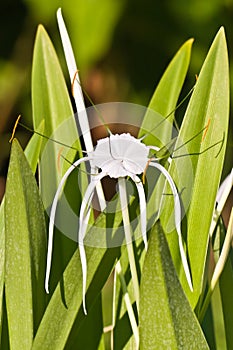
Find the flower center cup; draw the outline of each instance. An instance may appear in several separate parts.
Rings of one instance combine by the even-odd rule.
[[[88,155],[93,158],[93,165],[102,170],[103,173],[105,173],[112,178],[117,178],[121,177],[130,176],[143,173],[148,161],[149,148],[145,145],[139,140],[127,133],[112,135],[103,139],[98,140],[97,145],[94,151]]]

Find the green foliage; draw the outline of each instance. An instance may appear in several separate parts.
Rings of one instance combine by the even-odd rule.
[[[46,251],[46,231],[43,206],[39,194],[36,182],[30,167],[21,149],[16,140],[13,140],[6,190],[5,205],[5,291],[7,318],[8,322],[10,349],[16,349],[23,348],[28,349],[32,346],[34,334],[40,322],[45,309],[45,295],[43,287]]]
[[[77,151],[81,153],[81,146],[79,141],[77,129],[74,117],[70,98],[57,56],[51,41],[43,26],[39,26],[36,36],[33,55],[32,76],[32,97],[33,119],[34,129],[41,134],[40,125],[44,122],[44,129],[43,134],[62,143],[75,147],[76,151],[70,149],[50,140],[43,138],[41,155],[39,165],[39,185],[40,191],[45,208],[48,212],[57,187],[61,177],[74,158]],[[50,285],[56,285],[62,273],[75,248],[75,244],[58,233],[55,239],[55,243],[58,247],[58,256],[60,256],[54,276],[55,282]],[[73,200],[76,208],[80,205],[81,199],[79,190]],[[75,185],[71,180],[68,190],[71,188],[72,193]],[[82,177],[83,185],[86,181],[85,172]],[[58,156],[61,152],[62,157]],[[60,173],[57,169],[60,168]]]
[[[38,132],[42,131],[38,129],[42,122],[44,123],[44,130],[43,134],[47,136],[55,139],[67,145],[74,146],[81,152],[81,148],[75,122],[71,103],[66,85],[56,53],[52,44],[44,28],[39,25],[35,41],[33,58],[32,75],[32,95],[33,121],[34,129]],[[47,153],[44,152],[45,159],[42,158],[39,166],[40,170],[40,189],[45,207],[50,205],[53,196],[59,182],[61,174],[58,174],[58,154],[62,148],[62,145],[44,139],[42,149],[46,148],[49,149],[49,154],[46,158]],[[73,161],[75,152],[70,151],[64,155],[70,163]],[[62,174],[69,164],[68,161],[62,170]],[[49,162],[50,166],[48,169],[46,162]]]
[[[194,313],[191,308],[177,277],[166,240],[165,235],[159,222],[157,222],[151,232],[149,245],[144,264],[142,274],[140,296],[140,315],[139,319],[140,339],[140,349],[197,349],[209,349]]]
[[[208,249],[210,242],[209,232],[215,206],[215,200],[222,172],[225,152],[229,110],[229,78],[227,52],[224,30],[220,29],[205,60],[186,111],[176,142],[172,161],[168,169],[177,186],[182,202],[187,210],[182,225],[183,238],[186,244],[194,288],[193,294],[188,288],[181,264],[176,233],[171,219],[174,215],[173,199],[168,194],[162,202],[161,211],[161,221],[154,224],[162,193],[170,194],[161,178],[148,196],[148,221],[152,226],[147,254],[143,248],[142,239],[133,244],[140,285],[140,309],[136,311],[134,291],[125,247],[106,248],[86,247],[88,271],[87,276],[87,301],[88,315],[84,316],[82,304],[82,274],[79,252],[75,243],[66,238],[57,230],[55,236],[51,288],[50,295],[46,296],[44,289],[44,277],[47,245],[44,212],[48,210],[61,177],[76,156],[73,150],[66,151],[60,173],[57,166],[62,146],[51,139],[77,147],[78,157],[82,156],[81,146],[65,81],[53,46],[44,28],[40,26],[37,33],[34,50],[32,76],[32,98],[34,129],[40,134],[44,133],[50,140],[41,138],[38,133],[33,135],[24,154],[16,139],[12,144],[5,199],[0,208],[0,294],[1,300],[1,344],[9,343],[11,349],[56,349],[82,349],[86,346],[90,349],[108,349],[112,340],[116,349],[136,347],[135,331],[129,311],[124,302],[128,296],[137,323],[139,319],[140,349],[170,348],[175,349],[208,349],[207,341],[217,349],[221,347],[220,336],[224,334],[224,346],[232,346],[231,330],[233,325],[232,316],[227,313],[231,310],[232,282],[232,261],[228,259],[211,303],[213,317],[209,319],[209,328],[214,331],[207,332],[206,321],[198,321],[199,312],[205,302],[206,270],[211,280],[212,272],[209,268],[210,256]],[[192,40],[188,40],[179,50],[165,72],[148,106],[164,119],[171,112],[171,120],[187,73],[190,59]],[[104,313],[101,292],[113,270],[117,259],[120,259],[122,272],[116,285],[113,316],[113,332],[108,338],[103,335]],[[116,239],[122,220],[121,211],[108,214],[106,210],[87,231],[87,239],[99,230],[105,230],[109,223],[113,223],[112,242]],[[65,189],[68,200],[79,211],[83,192],[86,188],[88,178],[85,172],[81,172],[81,191],[76,191],[77,184],[70,180]],[[155,127],[148,111],[144,116],[139,136]],[[172,138],[172,122],[166,122],[162,128],[163,139],[167,142]],[[131,214],[138,211],[138,197],[132,194],[129,207]],[[91,39],[88,50],[94,50],[93,57],[98,54],[99,43],[93,44]],[[34,175],[39,159],[39,192]],[[153,145],[157,136],[152,133],[145,142]],[[186,151],[190,156],[189,161],[183,156]],[[215,316],[221,311],[221,322]],[[49,159],[44,156],[49,148]],[[90,54],[84,51],[82,59]],[[206,342],[201,326],[207,335]],[[219,248],[221,252],[223,234]],[[212,339],[208,339],[208,334],[212,334]]]
[[[176,159],[171,165],[169,171],[172,175],[180,192],[184,190],[181,196],[184,203],[187,197],[191,197],[190,206],[187,213],[187,249],[191,267],[194,286],[194,293],[190,293],[186,287],[186,292],[189,293],[189,299],[193,307],[195,307],[201,292],[203,285],[205,265],[209,240],[209,229],[215,205],[215,199],[220,180],[225,152],[226,142],[226,137],[228,129],[229,101],[229,79],[227,51],[223,27],[218,33],[210,49],[202,68],[193,93],[186,111],[177,142],[175,146],[178,150],[175,154]],[[176,235],[174,233],[168,235],[169,244],[174,261],[178,261],[179,252],[176,240]],[[167,223],[170,217],[168,206],[165,200],[166,212],[161,219],[166,233]],[[187,158],[181,156],[187,152],[191,155],[191,166],[188,166]],[[198,135],[193,141],[186,144],[186,150],[182,146],[179,150],[180,145],[193,138],[196,135]],[[209,122],[209,126],[202,141],[203,134],[197,134],[207,126]],[[193,176],[193,185],[189,186]],[[186,283],[184,276],[183,282]]]
[[[88,335],[88,328],[80,329],[84,321],[88,322],[85,318],[82,308],[82,276],[78,250],[77,249],[72,258],[67,266],[62,278],[55,291],[47,308],[35,338],[33,345],[33,349],[63,349],[69,336],[71,330],[76,317],[76,327],[77,338],[80,331]],[[99,314],[91,314],[91,307],[104,285],[112,269],[114,263],[119,254],[119,249],[109,250],[103,249],[89,248],[87,251],[88,269],[90,272],[88,275],[88,282],[87,301],[90,312],[86,318],[93,318],[99,320]]]

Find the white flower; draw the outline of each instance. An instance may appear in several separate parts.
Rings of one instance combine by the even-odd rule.
[[[89,218],[88,214],[95,188],[102,178],[108,176],[119,179],[129,176],[135,184],[138,191],[140,208],[141,233],[144,239],[145,247],[147,247],[146,228],[146,200],[143,185],[138,175],[143,173],[147,166],[155,167],[165,176],[171,188],[173,194],[174,200],[175,224],[178,236],[180,252],[183,266],[190,289],[192,290],[192,283],[188,265],[182,242],[182,238],[180,225],[181,219],[181,209],[179,197],[176,187],[172,178],[166,169],[162,165],[158,163],[158,159],[154,158],[149,158],[149,151],[155,147],[146,146],[139,140],[129,134],[116,134],[99,140],[94,151],[89,152],[88,156],[80,159],[70,166],[64,175],[59,185],[52,204],[49,229],[49,241],[47,265],[46,280],[46,290],[48,293],[48,286],[52,252],[52,247],[54,224],[56,209],[60,194],[66,180],[72,171],[81,163],[86,161],[90,161],[100,170],[99,174],[92,178],[87,188],[83,198],[80,210],[79,229],[78,235],[79,239],[79,245],[83,275],[83,306],[86,314],[85,300],[86,280],[87,269],[86,256],[84,246],[84,239],[86,232]]]
[[[134,183],[138,191],[140,212],[140,222],[141,234],[143,238],[146,250],[147,248],[147,238],[146,234],[147,228],[146,199],[143,184],[139,176],[145,172],[148,166],[157,168],[165,177],[173,193],[174,201],[175,225],[178,236],[179,246],[181,258],[188,284],[191,290],[193,289],[191,278],[185,252],[183,247],[180,223],[181,223],[181,207],[178,193],[174,181],[166,169],[160,164],[158,159],[149,156],[151,150],[157,150],[157,146],[147,146],[142,143],[142,139],[138,139],[127,133],[113,135],[99,140],[94,150],[93,149],[91,137],[87,132],[88,124],[87,119],[84,124],[80,123],[81,129],[84,128],[86,137],[84,139],[87,152],[87,156],[80,159],[70,166],[62,178],[57,189],[51,208],[49,228],[49,236],[45,288],[49,293],[49,279],[52,255],[54,226],[56,210],[60,194],[67,179],[73,170],[83,162],[90,162],[92,168],[96,174],[90,178],[90,182],[83,197],[79,215],[79,226],[78,239],[83,278],[83,305],[84,313],[86,314],[85,296],[86,288],[87,265],[84,244],[84,240],[87,229],[92,199],[95,189],[97,189],[99,199],[102,195],[100,181],[107,176],[118,179],[120,200],[122,211],[124,228],[127,242],[128,228],[128,219],[125,210],[127,206],[125,193],[126,189],[124,181],[124,177],[130,177]],[[60,9],[58,12],[58,21],[60,29],[71,80],[77,75],[77,70],[70,43],[61,14]],[[74,95],[76,102],[78,112],[83,111],[84,106],[80,86],[78,83],[73,87],[78,91]],[[103,203],[100,208],[104,209]]]
[[[95,150],[92,154],[93,160],[93,164],[111,177],[114,178],[130,176],[137,174],[141,174],[144,170],[147,164],[149,152],[149,149],[137,139],[127,133],[128,134],[115,135],[111,135],[103,139],[97,140],[97,145]]]

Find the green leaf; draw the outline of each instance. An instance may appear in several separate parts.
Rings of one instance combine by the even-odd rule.
[[[186,42],[180,49],[174,57],[162,77],[149,104],[147,113],[145,115],[139,133],[139,137],[148,132],[151,133],[142,141],[149,145],[165,146],[171,139],[173,125],[174,113],[171,113],[175,108],[186,76],[190,60],[191,50],[193,40],[191,39]],[[147,206],[148,226],[152,224],[158,212],[160,205],[165,182],[162,176],[157,183],[153,184],[153,182],[156,177],[154,169],[151,172],[149,168],[147,173],[150,178],[153,178],[152,185],[148,187],[148,202]],[[120,335],[116,334],[116,344],[120,344],[120,341],[127,341],[130,334],[130,326],[126,314],[121,320],[119,314],[116,322],[116,333],[123,323],[124,332],[123,334],[128,336],[121,340]],[[167,120],[163,119],[170,113],[172,114]],[[159,113],[155,123],[155,113]],[[121,312],[125,312],[124,303]],[[159,129],[155,127],[160,121]],[[143,256],[141,256],[140,263],[141,264],[143,260]],[[119,298],[120,296],[119,292],[115,295]]]
[[[31,168],[33,173],[35,174],[37,168],[39,157],[41,150],[42,142],[42,138],[41,136],[37,134],[33,134],[33,135],[29,141],[24,151],[24,153]],[[43,120],[38,128],[38,132],[42,134],[43,134],[44,130],[44,120]]]
[[[211,308],[213,323],[213,333],[215,342],[215,346],[216,350],[226,350],[228,349],[226,343],[226,335],[224,322],[222,308],[221,297],[219,289],[219,288],[218,284],[215,288],[211,298]]]
[[[117,274],[116,278],[115,295],[115,300],[113,300],[114,304],[115,311],[114,330],[113,335],[114,345],[114,349],[118,350],[125,349],[128,343],[131,342],[130,338],[135,338],[132,335],[132,328],[128,314],[123,295],[120,278]],[[125,244],[121,248],[121,253],[120,262],[122,270],[125,280],[131,304],[135,306],[135,300],[134,289],[132,284],[131,271],[130,271],[128,254]],[[137,258],[140,256],[136,254]]]
[[[38,28],[35,41],[33,56],[32,77],[32,96],[33,118],[34,128],[37,129],[42,121],[45,120],[45,128],[46,136],[50,136],[53,132],[64,119],[71,117],[73,112],[65,82],[57,56],[53,46],[43,26],[41,24]],[[70,133],[74,132],[72,129]]]
[[[81,327],[79,327],[79,317],[74,323],[70,334],[65,347],[65,350],[83,350],[81,349],[95,350],[98,348],[98,344],[100,343],[103,332],[102,306],[101,303],[101,295],[99,294],[96,299],[94,305],[90,309],[87,316],[83,321]],[[90,334],[92,335],[90,338]]]
[[[209,349],[198,322],[192,310],[180,284],[176,273],[174,267],[164,233],[159,222],[157,222],[151,231],[148,250],[145,259],[142,275],[140,290],[140,309],[139,320],[140,342],[140,349],[196,349]]]
[[[5,269],[5,227],[4,212],[5,198],[3,198],[0,208],[0,299],[3,300],[4,275]],[[33,172],[34,173],[35,173],[37,166],[40,151],[41,147],[41,139],[38,135],[34,134],[31,138],[25,150],[25,155],[30,165]],[[0,310],[0,323],[1,321],[0,332],[2,328],[2,307],[3,305],[1,303]],[[40,131],[43,132],[43,128],[41,128]]]
[[[45,349],[63,350],[75,320],[76,318],[77,329],[77,333],[81,325],[85,318],[82,307],[82,275],[78,249],[76,250],[65,271],[62,278],[53,295],[47,308],[37,333],[32,348],[34,350]],[[105,283],[113,267],[115,260],[119,254],[119,249],[115,248],[107,250],[102,248],[91,248],[87,247],[86,249],[88,265],[88,277],[87,288],[88,288],[86,296],[88,309],[89,309]]]
[[[231,349],[233,346],[233,335],[231,331],[233,326],[233,308],[232,304],[233,284],[233,278],[232,257],[232,251],[231,254],[231,261],[229,256],[219,281],[219,286],[221,297],[223,313],[224,321],[224,325],[226,337],[227,349]]]
[[[189,66],[191,51],[193,40],[190,39],[181,47],[172,60],[162,77],[153,95],[148,107],[148,111],[144,117],[139,134],[139,137],[148,132],[151,133],[142,141],[149,145],[154,145],[162,147],[171,142],[174,114],[173,112],[167,120],[163,119],[175,109],[187,72]],[[147,175],[150,180],[148,183],[148,196],[147,215],[149,220],[153,222],[158,213],[162,198],[165,180],[163,176],[159,178],[159,180],[156,184],[156,174],[155,170],[148,169]],[[154,113],[160,113],[155,119]]]
[[[222,272],[219,279],[219,282],[216,286],[211,297],[211,307],[213,323],[215,341],[216,345],[216,349],[231,349],[233,346],[233,336],[231,330],[233,326],[233,308],[231,300],[232,300],[233,288],[233,279],[232,256],[232,250],[227,258]],[[216,236],[214,242],[213,251],[213,255],[216,262],[218,261],[226,235],[224,224],[220,220],[219,228],[216,232]],[[231,219],[229,223],[230,226]]]
[[[51,140],[47,140],[43,144],[43,152],[41,156],[40,169],[40,184],[43,201],[46,209],[50,205],[61,176],[73,160],[76,152],[69,149],[69,146],[75,146],[78,151],[82,154],[80,144],[78,140],[78,134],[73,111],[71,103],[59,62],[52,44],[44,28],[40,25],[37,32],[34,49],[32,73],[32,95],[33,117],[33,122],[35,130],[37,131],[43,120],[45,124],[44,129],[46,137],[50,137],[68,146],[66,147]],[[62,150],[62,156],[69,160],[64,162],[64,166],[62,167],[60,177],[58,172],[59,155]]]
[[[177,150],[173,156],[177,158],[172,162],[169,171],[175,182],[180,194],[184,210],[188,210],[185,224],[182,226],[187,228],[187,239],[188,253],[195,292],[192,293],[187,285],[186,279],[181,269],[182,277],[181,281],[186,290],[191,304],[195,307],[202,290],[208,243],[210,225],[215,205],[216,195],[222,171],[226,145],[226,137],[228,128],[229,110],[229,83],[228,56],[224,30],[222,27],[216,36],[203,65],[183,121],[176,146]],[[177,233],[171,229],[171,218],[174,217],[172,198],[166,197],[164,203],[164,215],[161,219],[165,232],[170,232],[167,236],[171,252],[178,272],[180,268],[180,255],[177,242]],[[184,143],[185,147],[178,147]],[[184,156],[190,153],[190,157]]]
[[[0,335],[2,331],[3,313],[3,296],[4,282],[5,262],[5,227],[4,212],[5,200],[3,197],[0,208],[0,301],[1,299],[0,308]]]
[[[11,349],[31,349],[34,331],[36,330],[41,319],[45,308],[45,293],[43,287],[45,264],[46,233],[43,207],[40,199],[36,182],[29,165],[17,140],[13,140],[12,145],[12,149],[6,187],[5,202],[5,238],[6,250],[5,273],[5,288],[7,315]]]
[[[189,65],[190,60],[191,50],[193,39],[190,39],[181,47],[172,60],[163,75],[154,93],[148,106],[148,111],[144,116],[143,120],[139,134],[139,137],[143,136],[143,133],[150,132],[150,135],[146,137],[145,142],[148,145],[152,145],[154,144],[157,133],[153,116],[150,112],[150,109],[158,113],[164,117],[168,116],[175,108],[186,76]],[[160,141],[163,140],[163,144],[160,145],[163,146],[171,139],[172,123],[174,117],[174,113],[167,119],[171,122],[164,122],[160,127],[159,131]]]
[[[82,302],[82,272],[79,254],[79,250],[76,249],[63,274],[52,296],[41,323],[33,343],[33,350],[45,349],[63,350],[75,322],[77,326],[76,332],[81,331],[82,324],[89,315],[89,311],[94,304],[97,297],[100,293],[109,276],[120,253],[119,241],[117,228],[123,219],[120,212],[112,216],[115,221],[113,238],[108,237],[108,244],[115,248],[101,248],[86,246],[87,264],[87,287],[86,300],[88,315],[84,316]],[[99,229],[107,226],[105,221],[110,219],[105,214],[101,214],[97,219],[96,226],[92,226],[84,239],[91,243],[91,238]],[[105,232],[101,231],[101,239]]]
[[[33,121],[36,132],[44,120],[44,131],[49,140],[44,138],[42,149],[40,156],[39,173],[39,185],[44,206],[47,213],[50,214],[50,208],[56,191],[61,178],[74,159],[78,150],[80,156],[82,156],[81,148],[78,136],[77,128],[70,99],[58,59],[53,46],[44,28],[40,25],[37,32],[34,49],[32,73],[32,91]],[[74,213],[78,211],[81,201],[80,191],[86,188],[87,178],[84,172],[77,182],[76,173],[67,180],[65,191],[67,192],[68,204],[62,211],[62,219],[58,228],[62,233],[55,233],[54,252],[58,262],[53,266],[55,281],[51,283],[52,286],[56,285],[67,263],[72,255],[75,248],[75,243],[62,234],[67,231],[67,221],[72,226],[71,221],[77,223],[77,218]],[[65,209],[69,217],[64,219],[65,214]],[[59,216],[59,206],[58,208],[57,219]],[[74,146],[76,150],[70,148],[70,146]]]

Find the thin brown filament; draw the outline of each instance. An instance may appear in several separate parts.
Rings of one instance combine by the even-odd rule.
[[[74,75],[72,82],[71,87],[72,96],[74,97],[74,86],[76,79],[77,76],[79,72],[79,70],[77,70]]]
[[[57,165],[58,171],[60,174],[61,169],[60,164],[62,153],[64,149],[64,147],[61,147],[58,153],[57,160]]]
[[[202,136],[201,142],[203,142],[205,138],[208,131],[211,119],[209,118],[206,126]]]
[[[154,158],[149,158],[151,159],[148,159],[147,163],[142,176],[142,182],[144,186],[145,183],[145,179],[146,173],[150,163],[153,159]]]
[[[14,137],[16,130],[18,124],[21,117],[21,116],[20,114],[17,118],[17,119],[14,125],[11,137],[9,141],[10,144],[14,138]]]

